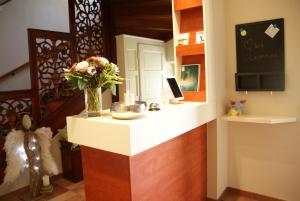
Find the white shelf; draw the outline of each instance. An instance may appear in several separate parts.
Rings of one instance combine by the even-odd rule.
[[[250,115],[232,116],[223,115],[222,120],[232,122],[236,122],[253,123],[270,124],[274,124],[289,123],[296,122],[296,117],[280,116],[266,116]]]

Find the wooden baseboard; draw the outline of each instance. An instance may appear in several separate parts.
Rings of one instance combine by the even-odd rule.
[[[226,201],[233,200],[233,198],[240,197],[245,197],[249,198],[253,200],[262,201],[285,201],[283,200],[271,197],[264,195],[259,194],[251,192],[249,192],[234,188],[230,187],[227,187],[225,191],[222,194],[218,200],[216,200],[208,198],[207,201]]]

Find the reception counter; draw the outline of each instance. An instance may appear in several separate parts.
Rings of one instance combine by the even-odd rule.
[[[89,118],[80,115],[67,118],[68,138],[70,142],[81,144],[83,163],[86,197],[86,201],[193,201],[206,200],[206,127],[207,119],[203,112],[205,103],[199,103],[185,102],[187,103],[176,105],[169,105],[162,107],[161,111],[153,112],[148,112],[142,117],[138,119],[128,120],[120,120],[112,119],[110,115],[105,115],[101,117]]]

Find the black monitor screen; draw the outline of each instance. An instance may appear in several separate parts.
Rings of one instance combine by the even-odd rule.
[[[167,80],[174,96],[176,98],[183,97],[183,96],[179,87],[176,80],[174,79],[176,78],[167,78]]]

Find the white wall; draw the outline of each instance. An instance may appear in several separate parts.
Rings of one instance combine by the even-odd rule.
[[[214,87],[209,89],[215,91],[215,104],[217,116],[216,120],[213,121],[208,124],[207,149],[207,197],[215,199],[218,199],[227,186],[227,135],[226,124],[220,119],[225,112],[224,106],[227,100],[226,85],[226,80],[225,51],[225,25],[224,0],[206,0],[204,3],[204,15],[207,29],[205,29],[206,33],[206,49],[207,59],[206,65],[208,69],[214,68],[213,75],[215,84]]]
[[[1,29],[0,34],[0,75],[2,75],[29,61],[28,50],[27,28],[31,28],[48,30],[65,32],[69,32],[68,4],[68,0],[14,0],[1,7],[0,14],[0,25]],[[0,83],[0,91],[23,89],[30,89],[30,82],[29,71],[27,68],[26,73],[22,72],[13,79]]]
[[[297,123],[277,125],[266,125],[235,123],[230,123],[228,129],[229,139],[229,145],[228,156],[229,160],[228,173],[229,174],[228,181],[229,186],[248,191],[263,194],[290,201],[300,201],[300,193],[299,189],[300,183],[300,123],[299,118],[300,108],[300,65],[299,61],[300,45],[300,40],[299,36],[300,28],[300,0],[253,0],[249,1],[233,0],[226,0],[225,8],[226,12],[226,36],[227,45],[225,50],[227,53],[227,65],[226,63],[228,85],[227,91],[230,99],[247,99],[246,110],[249,114],[268,115],[285,115],[296,116],[298,119]],[[235,91],[234,76],[236,69],[235,35],[234,28],[235,24],[279,18],[285,18],[285,56],[286,90],[283,92],[275,92],[271,96],[269,92],[252,92],[247,95]]]
[[[31,88],[30,79],[30,67],[23,69],[15,74],[16,75],[8,77],[4,80],[1,80],[0,83],[0,91],[9,91],[25,89],[29,89]],[[0,64],[1,66],[1,62]],[[12,68],[11,70],[13,70]]]

